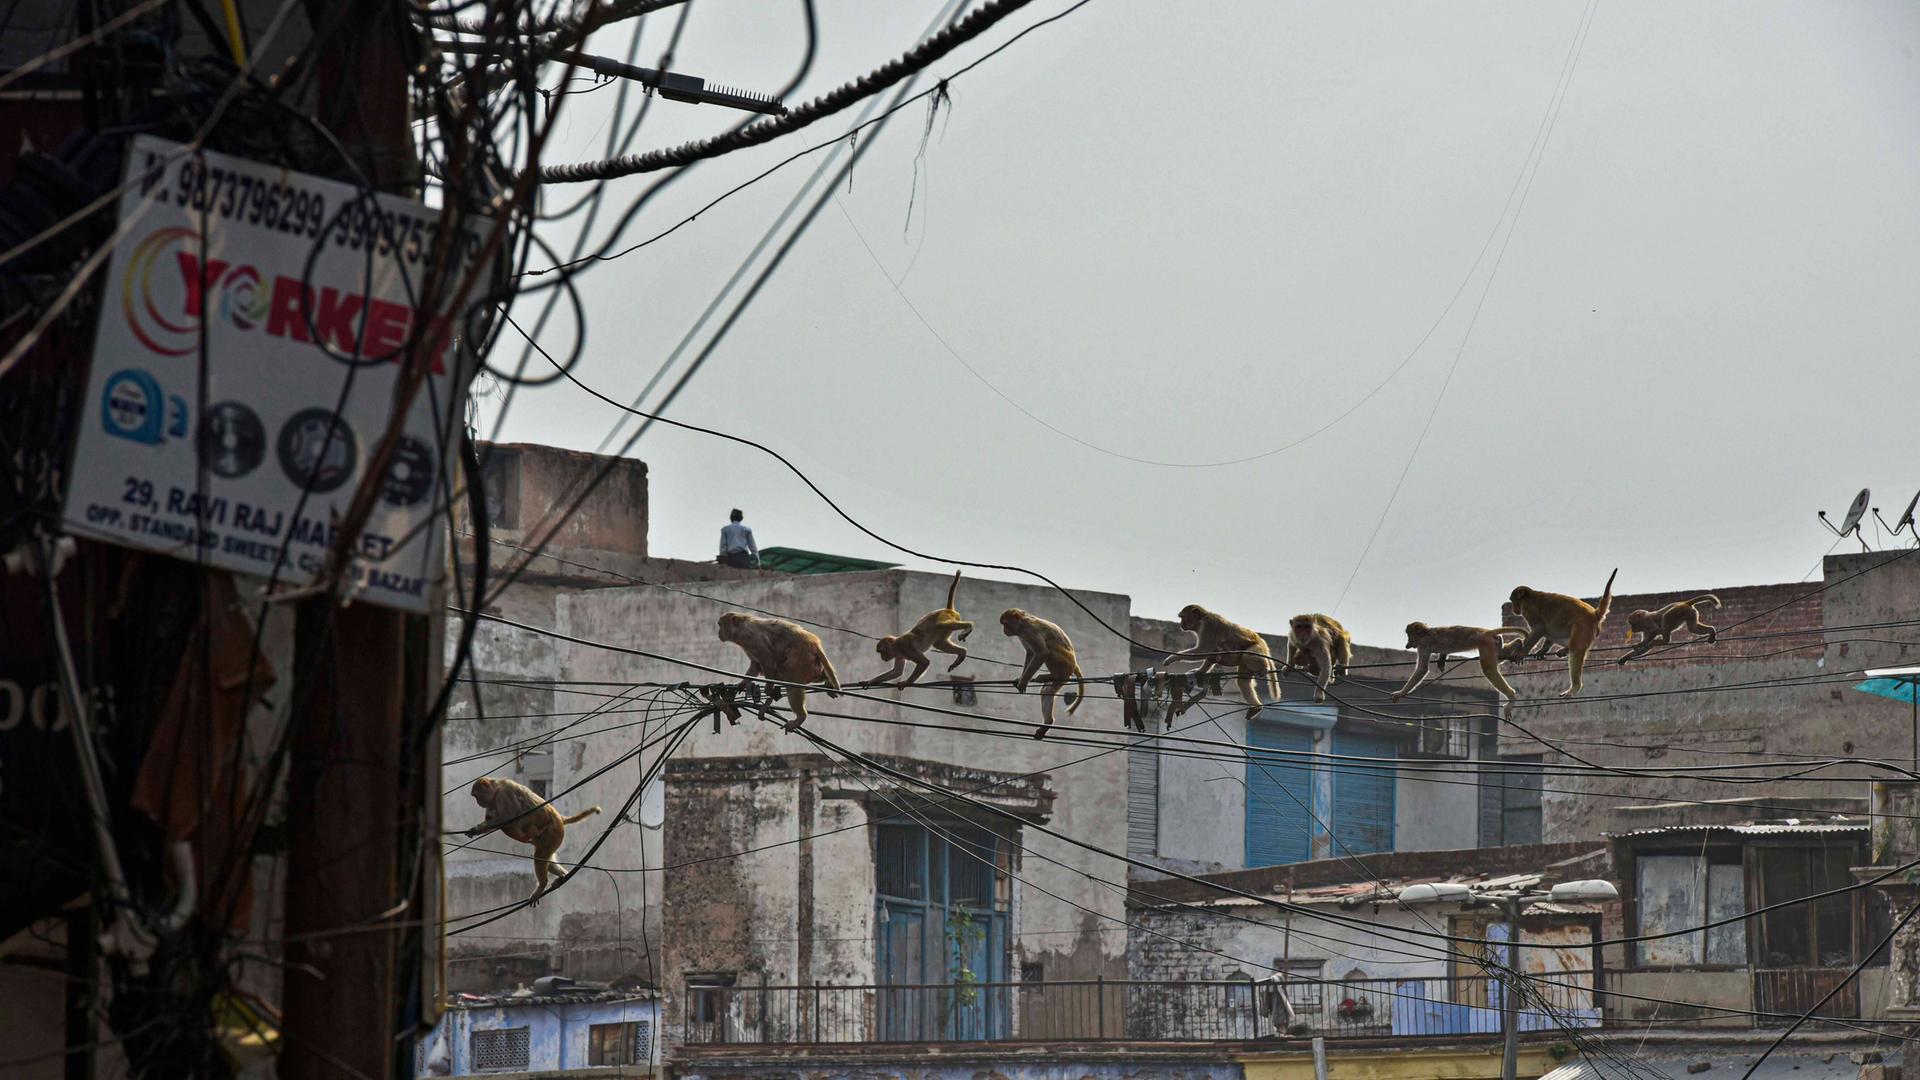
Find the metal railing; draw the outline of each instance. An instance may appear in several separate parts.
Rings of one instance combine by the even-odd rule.
[[[1500,1034],[1503,988],[1497,977],[1477,976],[1336,981],[1298,979],[1266,983],[1237,980],[1185,981],[1089,980],[936,984],[686,987],[684,1041],[691,1045],[892,1043],[1015,1041],[1242,1041],[1279,1036],[1344,1038]],[[1529,984],[1517,1002],[1520,1031],[1599,1027],[1601,1014],[1590,971],[1566,971]]]

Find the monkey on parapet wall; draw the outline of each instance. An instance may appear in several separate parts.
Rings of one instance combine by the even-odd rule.
[[[787,731],[797,730],[806,720],[807,684],[825,683],[829,697],[837,697],[840,683],[819,637],[795,623],[780,619],[756,617],[739,612],[727,612],[718,617],[718,640],[738,645],[749,657],[748,678],[760,676],[788,684],[786,693],[792,716],[784,726]]]
[[[1612,600],[1611,588],[1617,573],[1617,567],[1609,577],[1597,606],[1572,596],[1535,590],[1523,585],[1513,589],[1509,597],[1515,609],[1524,616],[1530,629],[1518,654],[1524,657],[1535,644],[1545,641],[1566,646],[1570,685],[1560,696],[1572,696],[1582,688],[1584,662],[1610,609]]]
[[[1201,659],[1201,665],[1194,674],[1205,674],[1217,666],[1231,666],[1237,670],[1240,692],[1247,705],[1246,716],[1251,719],[1259,714],[1262,704],[1257,686],[1263,683],[1274,702],[1283,700],[1277,666],[1265,641],[1259,634],[1197,604],[1188,604],[1179,612],[1179,626],[1197,636],[1193,648],[1171,654],[1165,659],[1168,663],[1189,659]]]
[[[872,681],[883,683],[898,678],[906,661],[913,661],[914,669],[899,686],[913,685],[929,665],[928,650],[956,655],[947,670],[952,671],[969,656],[968,650],[957,642],[964,642],[973,629],[973,624],[961,619],[953,604],[961,574],[957,570],[950,585],[945,607],[925,615],[904,634],[879,638],[874,649],[881,658],[892,662],[892,669]]]
[[[1053,703],[1062,688],[1073,679],[1083,677],[1072,642],[1058,625],[1017,608],[1009,608],[1002,613],[1000,620],[1005,636],[1018,637],[1025,651],[1025,665],[1014,683],[1015,690],[1023,694],[1043,664],[1047,670],[1047,678],[1043,685],[1042,698],[1044,726],[1035,731],[1034,738],[1043,738],[1054,723]],[[1067,711],[1070,716],[1087,695],[1082,685],[1070,701]]]
[[[602,811],[598,805],[565,818],[546,800],[530,789],[510,779],[494,777],[480,777],[473,782],[470,793],[485,812],[485,821],[465,832],[467,837],[477,837],[497,828],[512,840],[533,845],[533,862],[537,881],[528,905],[536,905],[548,886],[549,869],[555,877],[555,885],[567,876],[565,868],[553,857],[563,842],[567,825]]]
[[[1721,606],[1718,598],[1710,593],[1669,604],[1655,611],[1636,610],[1628,614],[1628,639],[1636,632],[1642,635],[1640,641],[1627,653],[1617,659],[1616,664],[1623,664],[1644,654],[1656,644],[1669,644],[1673,632],[1684,627],[1695,637],[1705,637],[1710,644],[1717,641],[1717,628],[1701,621],[1696,609],[1698,605],[1706,604],[1717,608]]]
[[[1314,677],[1316,686],[1315,701],[1322,704],[1327,700],[1326,688],[1329,682],[1337,683],[1345,678],[1352,656],[1351,636],[1338,621],[1330,616],[1319,614],[1301,614],[1290,620],[1289,664],[1296,669],[1308,672]]]

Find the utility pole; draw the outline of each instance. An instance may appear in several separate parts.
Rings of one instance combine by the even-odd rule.
[[[352,1075],[380,1080],[411,1074],[413,1038],[400,1028],[410,989],[402,982],[413,969],[404,948],[436,928],[404,929],[437,914],[422,898],[439,890],[437,831],[438,749],[430,745],[425,762],[412,762],[406,720],[424,708],[438,637],[426,618],[364,603],[341,607],[325,594],[298,602],[296,613],[292,768],[288,792],[289,848],[285,901],[286,953],[284,1042],[279,1075],[287,1080],[317,1080]],[[321,53],[318,70],[319,122],[331,129],[372,184],[389,191],[411,188],[420,170],[409,130],[408,63],[399,45],[411,32],[403,5],[387,0],[356,0],[343,11],[310,4],[321,32],[337,17],[339,32]]]

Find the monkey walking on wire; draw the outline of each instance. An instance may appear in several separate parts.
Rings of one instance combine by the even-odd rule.
[[[471,788],[472,796],[485,812],[483,823],[465,831],[467,837],[477,837],[497,829],[512,840],[532,845],[536,884],[528,905],[537,905],[542,894],[547,891],[550,870],[556,885],[568,876],[567,869],[553,857],[563,842],[567,826],[602,811],[598,804],[575,815],[563,817],[550,802],[522,784],[507,778],[482,777],[475,780]]]

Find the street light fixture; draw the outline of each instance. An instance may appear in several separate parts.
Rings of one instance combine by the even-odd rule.
[[[1563,903],[1604,901],[1618,899],[1620,893],[1612,882],[1601,879],[1586,879],[1556,884],[1545,893],[1514,891],[1498,895],[1478,893],[1465,884],[1448,882],[1420,883],[1402,888],[1396,895],[1401,905],[1419,905],[1447,902],[1498,902],[1504,907],[1507,926],[1507,966],[1500,976],[1502,989],[1503,1080],[1516,1080],[1518,1019],[1515,1001],[1517,986],[1519,923],[1522,904],[1528,900],[1544,898]]]

